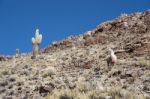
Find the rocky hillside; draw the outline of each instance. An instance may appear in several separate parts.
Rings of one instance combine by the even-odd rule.
[[[64,40],[54,43],[46,48],[41,50],[40,53],[36,59],[31,59],[31,54],[23,56],[17,57],[6,57],[4,56],[0,57],[0,99],[61,99],[150,99],[150,11],[141,12],[131,14],[130,15],[124,14],[117,18],[111,21],[105,22],[97,26],[96,29],[87,32],[82,35],[69,37]],[[109,46],[113,49],[118,58],[117,63],[109,69],[108,68],[106,60],[108,53],[107,53]]]

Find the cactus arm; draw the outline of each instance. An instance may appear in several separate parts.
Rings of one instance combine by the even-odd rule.
[[[33,45],[37,42],[36,41],[34,37],[33,36],[31,40]]]

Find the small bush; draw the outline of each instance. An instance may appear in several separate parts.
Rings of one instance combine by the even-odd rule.
[[[1,71],[0,72],[0,77],[4,76],[5,75],[9,75],[9,71],[6,69]]]
[[[77,89],[81,92],[85,92],[89,90],[89,87],[87,82],[86,82],[84,77],[79,77],[77,82],[76,83]]]
[[[44,72],[42,76],[42,77],[46,78],[47,77],[53,77],[51,76],[56,74],[56,71],[54,67],[49,67],[49,68],[43,71]]]
[[[148,60],[142,60],[138,62],[138,65],[141,67],[149,66],[150,68],[150,61]]]
[[[49,96],[45,99],[147,99],[142,95],[138,95],[133,93],[133,92],[125,90],[126,89],[122,89],[119,87],[114,87],[109,90],[104,92],[103,92],[96,90],[91,90],[84,92],[79,91],[78,88],[72,90],[68,89],[59,90],[55,90],[54,93],[47,95]]]

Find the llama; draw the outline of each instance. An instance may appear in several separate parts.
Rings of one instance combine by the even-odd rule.
[[[114,52],[110,47],[109,49],[110,55],[108,56],[107,61],[107,65],[110,69],[110,66],[114,66],[114,65],[117,61],[117,57]]]

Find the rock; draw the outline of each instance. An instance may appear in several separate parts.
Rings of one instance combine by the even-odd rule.
[[[15,84],[18,86],[24,85],[24,82],[20,81],[19,81]]]
[[[14,92],[13,90],[7,90],[7,93],[5,93],[9,96],[11,96],[15,93]]]
[[[0,94],[4,93],[6,90],[5,88],[0,88]]]
[[[8,79],[11,83],[12,82],[16,81],[16,78],[14,77],[12,77]]]
[[[70,81],[68,85],[70,89],[74,89],[76,86],[76,84],[71,82]]]
[[[150,77],[148,76],[149,77],[146,76],[144,77],[142,77],[143,82],[146,83],[144,82],[149,82],[150,84]]]
[[[9,84],[8,83],[7,81],[1,81],[0,83],[0,87],[3,87]]]
[[[109,76],[119,76],[120,75],[122,71],[116,69],[112,69]]]
[[[11,85],[8,85],[8,89],[12,89],[13,88],[13,84],[9,84]]]
[[[123,73],[120,75],[120,79],[125,79],[129,77],[133,77],[131,73]]]
[[[149,93],[150,89],[150,84],[145,84],[143,87],[143,91],[147,91],[146,92],[148,91]]]
[[[49,93],[53,91],[55,87],[54,84],[50,83],[49,84],[42,86],[39,87],[39,92],[40,94],[44,93],[48,94],[46,93]]]
[[[30,66],[26,65],[22,68],[25,69],[30,68],[28,67]]]
[[[94,67],[94,72],[96,72],[100,71],[100,67],[96,67],[95,69]]]

